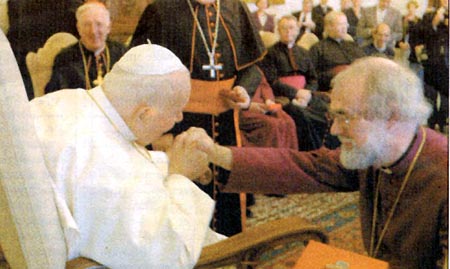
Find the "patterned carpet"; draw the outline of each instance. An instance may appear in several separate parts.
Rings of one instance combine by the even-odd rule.
[[[253,213],[253,217],[246,220],[249,227],[261,223],[289,216],[298,216],[306,219],[325,228],[328,233],[330,240],[329,244],[334,246],[362,254],[366,254],[362,243],[358,205],[359,193],[321,193],[319,194],[304,194],[288,195],[282,198],[270,197],[262,195],[255,195],[256,204],[251,207]],[[265,263],[257,268],[266,269],[285,269],[292,268],[299,257],[303,248],[303,245],[294,245],[269,253],[264,256]]]

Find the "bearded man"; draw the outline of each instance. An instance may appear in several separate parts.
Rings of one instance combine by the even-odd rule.
[[[428,269],[443,268],[448,249],[448,142],[445,136],[423,126],[432,109],[425,99],[420,81],[413,72],[387,59],[379,57],[368,57],[356,61],[334,78],[329,113],[333,120],[331,133],[339,138],[342,147],[334,150],[323,148],[308,152],[269,148],[229,148],[213,144],[204,134],[200,140],[202,130],[197,130],[196,138],[200,149],[206,152],[212,162],[230,170],[230,177],[223,190],[230,192],[250,192],[261,193],[338,192],[359,191],[362,233],[367,253],[375,258],[387,261],[390,268]]]

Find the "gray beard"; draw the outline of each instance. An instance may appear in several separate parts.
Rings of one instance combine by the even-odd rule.
[[[366,169],[371,166],[376,165],[380,166],[384,157],[387,156],[387,148],[385,147],[386,143],[385,142],[387,138],[385,135],[374,132],[370,136],[368,140],[365,144],[360,147],[354,147],[350,150],[341,149],[340,158],[340,162],[346,169],[350,169],[354,170],[359,169]]]

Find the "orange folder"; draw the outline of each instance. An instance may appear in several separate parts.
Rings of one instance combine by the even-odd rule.
[[[303,251],[301,256],[293,269],[325,269],[327,265],[331,265],[341,261],[347,263],[349,269],[388,269],[389,267],[387,262],[376,259],[349,251],[341,249],[325,244],[311,240]]]

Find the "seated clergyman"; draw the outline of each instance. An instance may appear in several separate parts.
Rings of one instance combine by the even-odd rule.
[[[54,61],[52,75],[50,80],[46,86],[45,93],[56,91],[62,89],[73,89],[78,88],[89,89],[101,84],[106,73],[110,71],[113,65],[124,53],[126,49],[123,45],[117,42],[107,40],[111,29],[111,23],[110,14],[104,3],[91,1],[84,4],[79,7],[76,12],[77,28],[80,38],[79,42],[62,50],[56,57]]]
[[[62,90],[34,99],[31,103],[38,138],[43,150],[45,162],[54,180],[58,206],[70,259],[79,256],[88,257],[110,268],[193,268],[204,245],[215,242],[223,237],[211,231],[209,227],[215,202],[195,184],[191,180],[199,177],[208,167],[206,154],[197,152],[182,143],[183,135],[178,136],[168,155],[162,152],[150,152],[144,147],[156,140],[182,118],[182,111],[190,95],[190,72],[173,53],[159,45],[140,45],[129,50],[106,75],[103,84],[90,90],[78,89]]]

